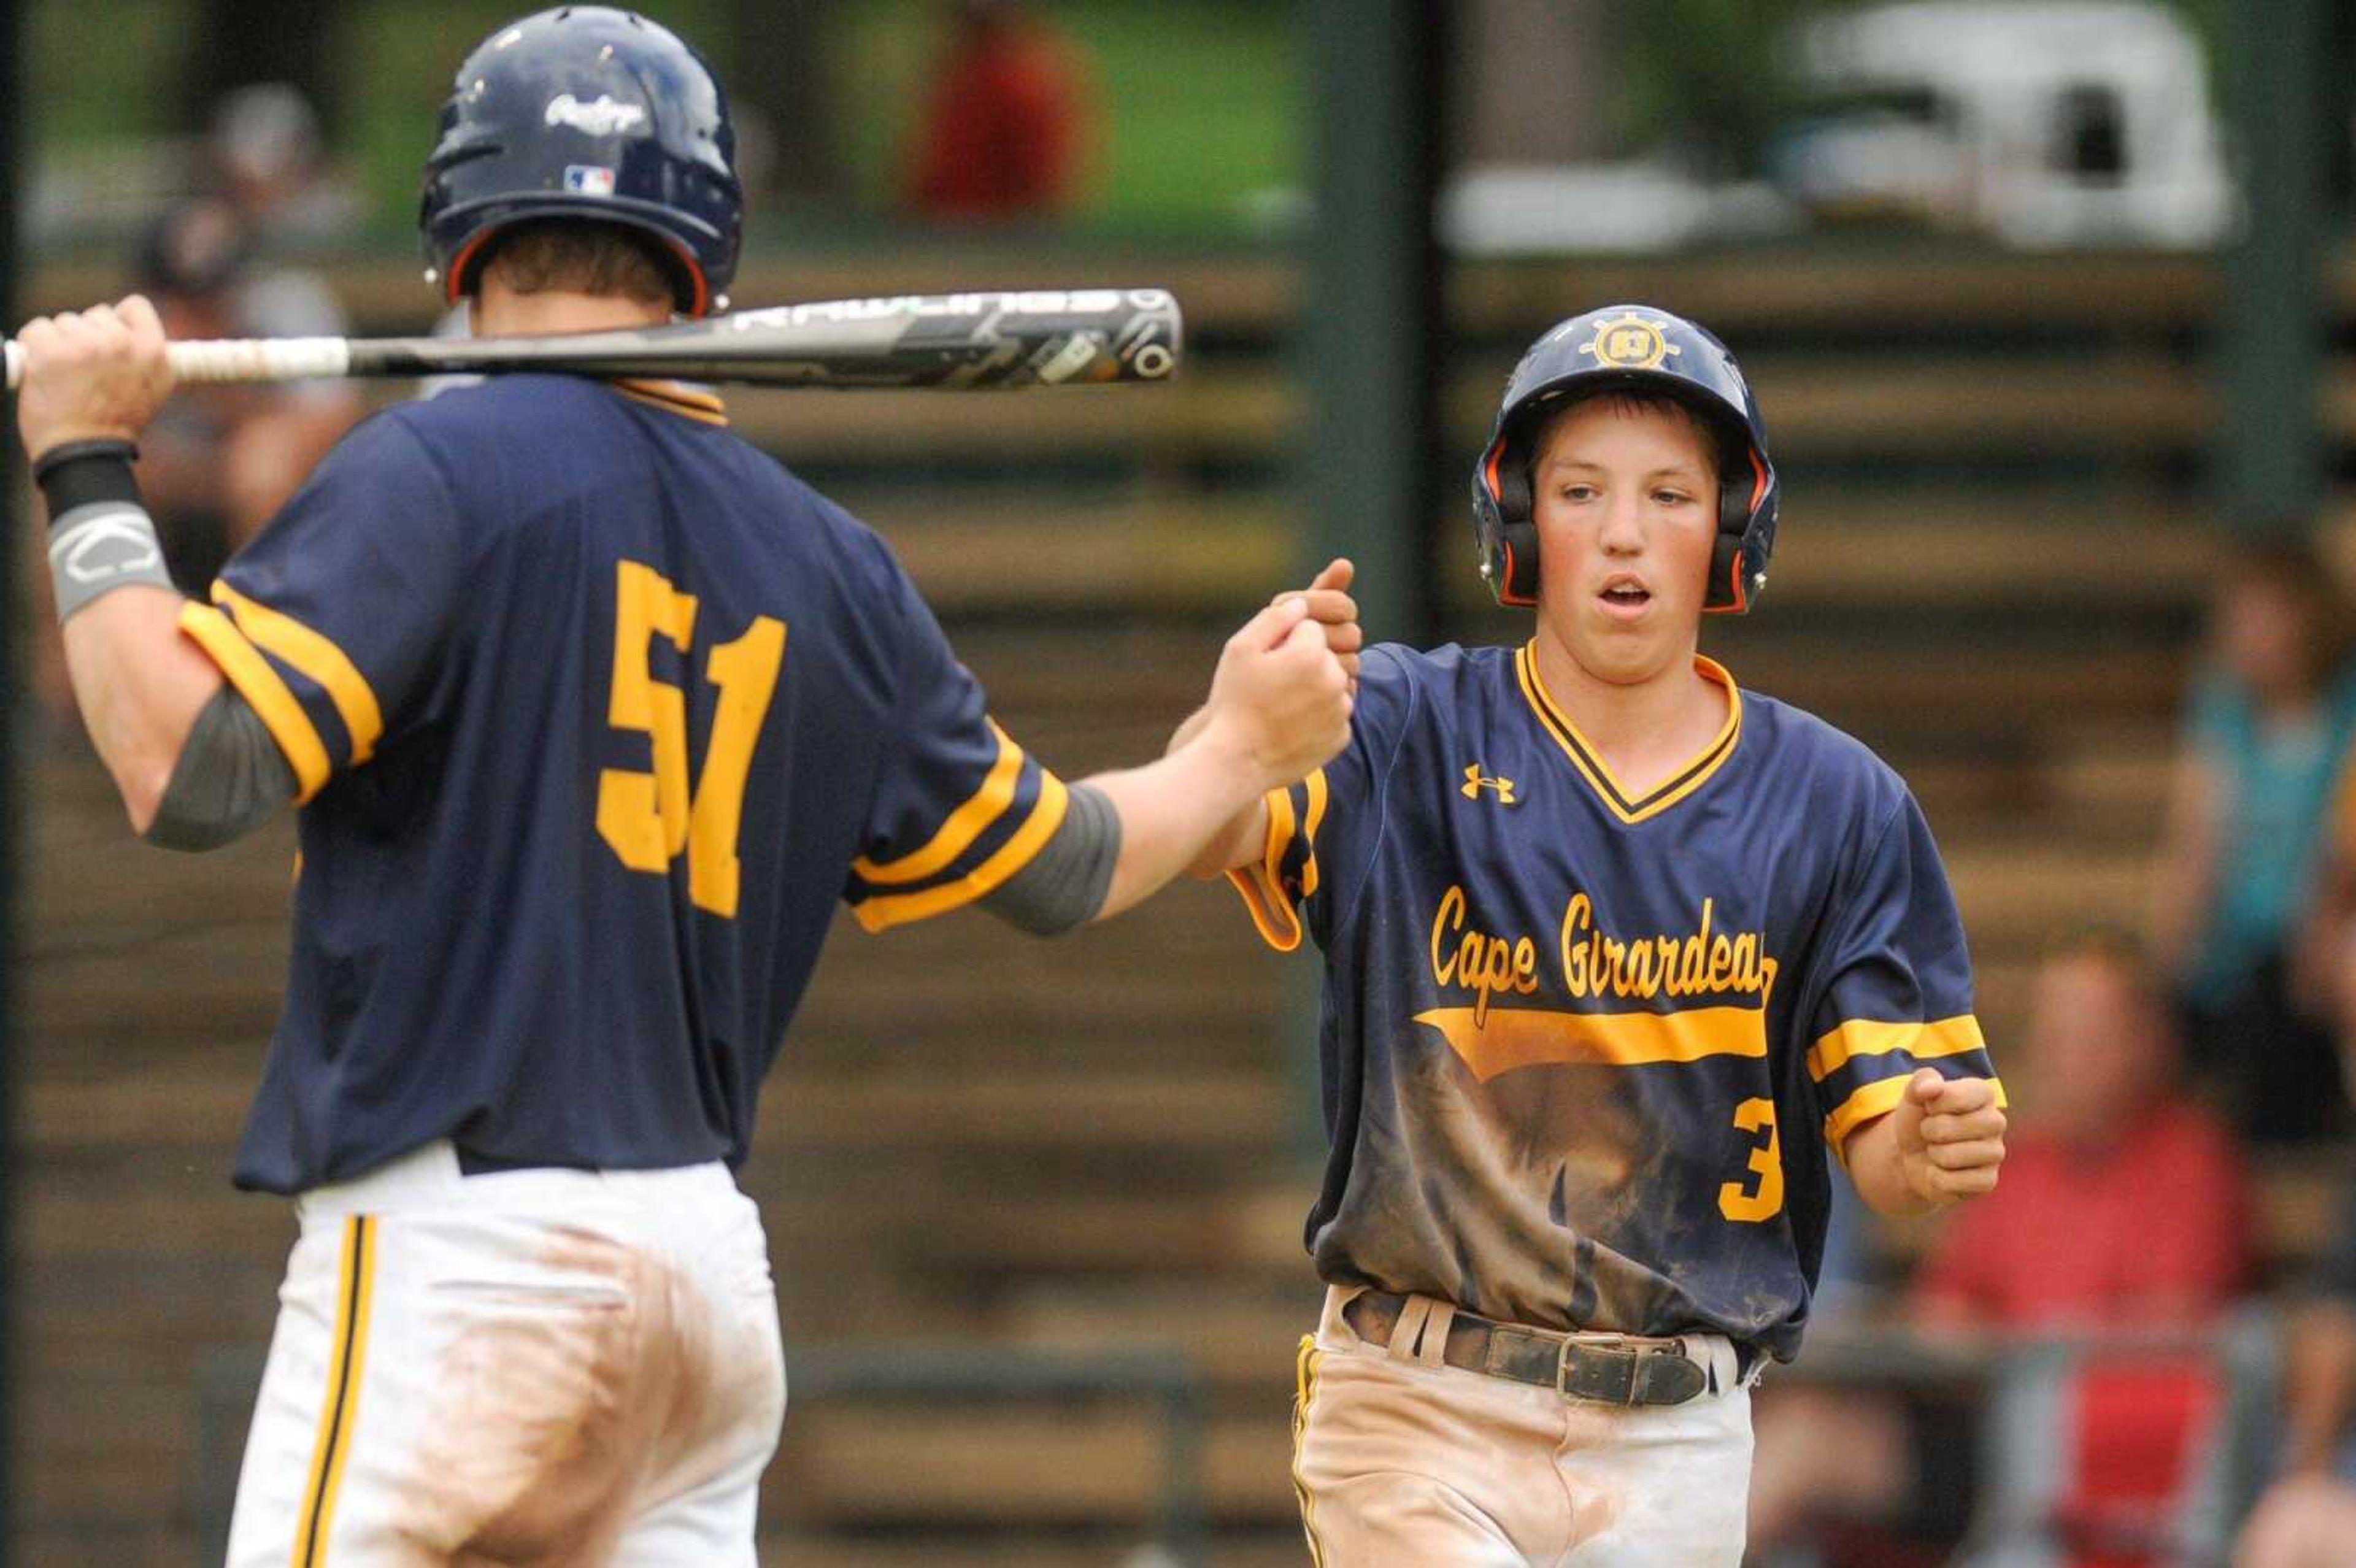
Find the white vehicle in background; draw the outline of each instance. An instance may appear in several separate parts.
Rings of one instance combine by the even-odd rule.
[[[1790,37],[1783,65],[1805,105],[1776,143],[1770,164],[1776,187],[1812,215],[1906,214],[2027,249],[2107,245],[2198,248],[2224,239],[2238,211],[2210,97],[2207,59],[2200,39],[2175,11],[2136,0],[1927,0],[1843,13],[1803,24]]]
[[[1439,197],[1434,219],[1442,245],[1458,255],[1480,256],[1669,251],[1705,242],[1752,240],[1791,232],[1803,225],[1798,209],[1765,182],[1708,183],[1693,176],[1672,157],[1660,155],[1620,162],[1551,165],[1482,165],[1464,170],[1447,183]]]

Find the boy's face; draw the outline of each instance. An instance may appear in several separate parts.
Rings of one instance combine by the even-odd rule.
[[[1689,662],[1694,653],[1718,525],[1719,475],[1712,445],[1698,422],[1680,411],[1633,403],[1607,395],[1583,401],[1555,419],[1532,467],[1534,517],[1540,545],[1540,617],[1587,674],[1613,684],[1636,684]]]

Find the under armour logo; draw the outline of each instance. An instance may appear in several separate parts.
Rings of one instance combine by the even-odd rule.
[[[1465,781],[1460,790],[1466,798],[1477,800],[1483,789],[1494,790],[1499,805],[1507,805],[1516,804],[1515,782],[1509,778],[1483,776],[1479,763],[1467,764],[1464,770]]]
[[[635,127],[646,119],[647,112],[641,105],[621,102],[606,93],[585,104],[568,92],[549,101],[544,115],[546,125],[567,124],[589,135],[604,137]]]
[[[150,572],[162,567],[162,556],[153,527],[144,512],[123,506],[76,522],[50,545],[50,555],[61,574],[78,584],[93,584],[118,577]]]

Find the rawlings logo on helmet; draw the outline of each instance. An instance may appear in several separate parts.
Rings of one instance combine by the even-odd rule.
[[[605,93],[584,104],[568,91],[549,101],[544,112],[544,123],[551,127],[564,123],[593,136],[605,137],[636,127],[647,121],[646,110],[638,104],[620,102]]]

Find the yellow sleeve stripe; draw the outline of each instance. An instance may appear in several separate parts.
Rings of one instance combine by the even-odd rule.
[[[1820,1083],[1855,1058],[1902,1051],[1919,1061],[1985,1049],[1986,1043],[1976,1017],[1967,1014],[1931,1022],[1887,1022],[1850,1019],[1819,1039],[1807,1053],[1806,1066],[1813,1080]]]
[[[1862,1086],[1825,1119],[1824,1135],[1827,1143],[1845,1156],[1845,1140],[1859,1125],[1892,1111],[1903,1098],[1912,1075],[1908,1074],[1878,1080]]]
[[[351,740],[351,765],[367,763],[384,730],[380,706],[367,680],[347,655],[327,637],[288,615],[245,597],[224,581],[214,582],[212,599],[231,613],[240,629],[256,645],[275,656],[326,690],[338,711]]]
[[[1314,894],[1319,885],[1319,872],[1314,839],[1328,805],[1329,792],[1324,771],[1321,768],[1308,776],[1306,813],[1300,835],[1304,849],[1304,860],[1301,877],[1301,897],[1305,899]]]
[[[1267,797],[1269,817],[1261,866],[1271,887],[1281,889],[1281,867],[1294,836],[1296,816],[1288,788],[1269,792]]]
[[[1857,1090],[1825,1120],[1825,1138],[1846,1161],[1845,1143],[1847,1136],[1861,1125],[1897,1108],[1913,1075],[1910,1072],[1869,1083]],[[1997,1108],[2009,1108],[2009,1101],[2000,1079],[1991,1079]]]
[[[1227,870],[1227,878],[1241,896],[1261,938],[1278,952],[1290,953],[1299,947],[1302,933],[1292,901],[1284,891],[1280,866],[1293,836],[1295,817],[1288,789],[1270,790],[1264,798],[1269,818],[1261,860]],[[1317,810],[1321,803],[1312,793],[1312,808]]]
[[[298,804],[307,802],[327,780],[332,769],[327,747],[290,688],[258,650],[219,609],[191,601],[182,606],[178,626],[209,656],[227,678],[253,708],[279,746],[296,776]]]
[[[946,912],[988,894],[1029,864],[1060,825],[1068,806],[1068,790],[1062,781],[1042,769],[1040,795],[1023,827],[980,866],[964,877],[916,892],[873,897],[852,907],[854,914],[865,930],[875,932]]]
[[[894,860],[880,863],[862,856],[851,867],[860,878],[872,884],[889,885],[922,880],[945,869],[970,848],[974,841],[1005,813],[1016,793],[1024,759],[1023,752],[992,720],[990,728],[999,745],[999,755],[978,791],[947,818],[927,844]]]

